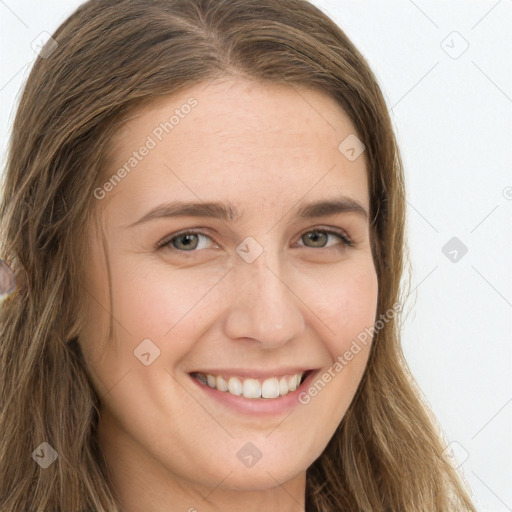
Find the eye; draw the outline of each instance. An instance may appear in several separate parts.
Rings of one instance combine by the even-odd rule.
[[[204,243],[200,244],[199,237],[203,237],[212,240],[209,236],[203,233],[194,231],[187,231],[177,235],[175,235],[170,238],[165,239],[157,245],[157,248],[167,247],[172,250],[177,250],[183,252],[192,252],[196,249],[202,249],[207,248]]]
[[[347,235],[340,231],[328,229],[319,228],[314,230],[310,230],[301,236],[301,240],[306,240],[313,243],[314,245],[306,247],[313,248],[324,248],[328,249],[335,248],[342,249],[346,246],[353,247],[353,242],[349,239]],[[335,244],[342,247],[332,247],[332,243],[330,247],[325,245],[331,235],[341,240],[341,244]]]
[[[330,229],[318,228],[320,229],[311,230],[307,232],[300,237],[301,240],[306,240],[314,244],[310,246],[304,246],[310,248],[329,249],[333,248],[341,250],[347,246],[353,247],[353,242],[349,239],[347,235],[340,231]],[[211,237],[202,232],[193,230],[176,234],[166,238],[157,244],[156,248],[167,248],[173,251],[184,252],[194,252],[198,249],[204,249],[208,248],[205,242],[201,243],[201,238],[211,240]],[[331,244],[331,246],[326,246],[329,237],[336,237],[342,242],[338,244]]]

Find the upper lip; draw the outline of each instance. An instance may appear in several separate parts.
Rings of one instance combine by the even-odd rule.
[[[239,377],[262,379],[287,375],[293,375],[314,370],[316,370],[310,367],[290,367],[286,368],[266,369],[265,370],[259,369],[223,368],[221,369],[206,369],[196,370],[189,373],[194,374],[200,373],[203,374],[209,374],[215,376],[220,375],[241,376]]]

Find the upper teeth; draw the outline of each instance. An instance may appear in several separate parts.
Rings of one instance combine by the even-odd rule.
[[[242,379],[234,376],[229,377],[226,381],[221,375],[216,376],[198,373],[194,376],[205,384],[221,391],[226,391],[238,396],[242,395],[246,398],[275,398],[285,395],[289,392],[296,390],[299,385],[304,372],[301,372],[292,376],[276,377],[267,378],[262,381],[251,378]]]

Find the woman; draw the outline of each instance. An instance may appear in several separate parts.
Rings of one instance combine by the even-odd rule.
[[[294,511],[475,511],[456,471],[443,456],[442,436],[414,385],[401,353],[398,317],[403,301],[399,285],[404,266],[405,196],[401,161],[384,99],[369,65],[341,30],[319,10],[304,0],[108,0],[86,2],[59,28],[31,72],[15,119],[0,211],[3,257],[18,277],[18,290],[3,303],[0,320],[2,375],[2,510],[89,511],[267,510]]]

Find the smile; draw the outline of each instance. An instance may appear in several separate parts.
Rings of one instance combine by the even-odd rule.
[[[261,398],[268,399],[274,399],[287,394],[297,389],[305,377],[307,372],[302,372],[288,376],[272,377],[264,379],[244,378],[233,376],[226,378],[220,375],[213,375],[196,372],[191,375],[204,384],[211,388],[230,393],[234,395],[252,399],[257,399]]]

